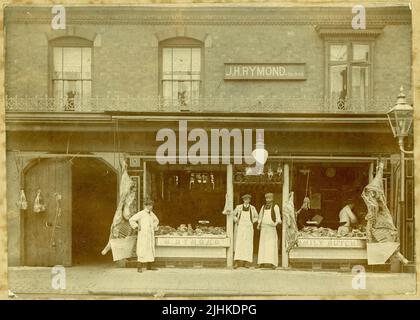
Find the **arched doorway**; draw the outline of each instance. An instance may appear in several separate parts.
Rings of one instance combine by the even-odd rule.
[[[30,266],[81,265],[109,262],[113,261],[110,256],[102,256],[101,251],[108,241],[110,228],[117,203],[117,174],[114,169],[100,159],[92,158],[81,158],[55,157],[44,159],[38,159],[31,162],[24,171],[24,188],[28,203],[28,208],[25,212],[23,221],[24,265]],[[38,213],[34,206],[38,190],[41,190],[42,202],[46,209]],[[56,198],[60,195],[61,199]]]
[[[115,171],[103,161],[93,158],[77,158],[72,161],[72,239],[72,251],[73,265],[80,265],[104,263],[113,261],[110,256],[102,256],[101,251],[108,241],[110,227],[116,209],[117,201],[117,175]]]

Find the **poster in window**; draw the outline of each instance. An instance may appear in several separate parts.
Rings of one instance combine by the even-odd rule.
[[[139,211],[141,210],[140,205],[140,177],[138,176],[130,176],[131,179],[134,183],[136,189],[135,200],[136,207],[137,211]]]
[[[312,193],[311,198],[310,196],[311,204],[311,209],[315,209],[317,210],[321,209],[321,193]]]

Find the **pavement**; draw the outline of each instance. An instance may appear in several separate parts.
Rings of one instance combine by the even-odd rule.
[[[53,289],[54,276],[51,268],[41,267],[12,267],[8,268],[9,289],[16,298],[59,298],[128,298],[202,297],[217,297],[222,298],[259,296],[267,298],[271,296],[299,296],[304,295],[319,296],[357,296],[404,295],[408,296],[416,293],[416,275],[412,273],[366,273],[365,288],[363,288],[363,279],[357,281],[351,272],[305,271],[290,269],[267,270],[255,269],[216,269],[192,268],[188,269],[174,268],[163,268],[156,271],[146,271],[138,274],[135,268],[119,268],[114,265],[100,265],[102,266],[69,267],[65,269],[65,289]],[[352,284],[356,282],[360,284],[359,289],[353,289]]]

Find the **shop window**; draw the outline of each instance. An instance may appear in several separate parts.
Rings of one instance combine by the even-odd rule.
[[[371,47],[370,43],[345,42],[341,43],[328,43],[328,79],[329,89],[328,96],[331,109],[335,111],[365,111],[369,100],[371,84]]]
[[[92,79],[92,42],[84,39],[73,37],[65,37],[50,42],[50,50],[51,54],[50,65],[51,95],[54,99],[54,101],[61,110],[70,111],[80,110],[89,103],[91,97]]]
[[[175,38],[161,43],[161,94],[165,107],[174,108],[178,110],[189,110],[198,103],[200,94],[202,67],[202,42],[187,38]]]

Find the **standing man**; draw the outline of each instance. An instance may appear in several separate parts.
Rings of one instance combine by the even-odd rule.
[[[234,262],[235,260],[234,268],[243,267],[249,267],[249,265],[253,260],[253,249],[254,229],[253,224],[258,221],[258,214],[256,208],[250,204],[251,199],[251,195],[247,194],[242,196],[243,204],[236,206],[233,212],[233,219],[235,223],[236,229],[236,234],[234,250]]]
[[[258,256],[258,264],[261,268],[267,265],[270,265],[272,269],[276,269],[278,265],[278,236],[276,227],[281,223],[280,209],[278,205],[273,203],[274,198],[273,193],[265,193],[266,204],[261,209],[259,215],[258,224],[257,228],[260,229],[260,238]]]
[[[154,231],[158,228],[159,221],[155,214],[152,212],[153,208],[153,200],[145,200],[145,209],[133,215],[129,220],[130,225],[134,229],[138,228],[137,247],[136,251],[138,259],[138,272],[142,272],[142,267],[145,263],[147,270],[157,270],[151,266],[155,259],[155,242]]]

